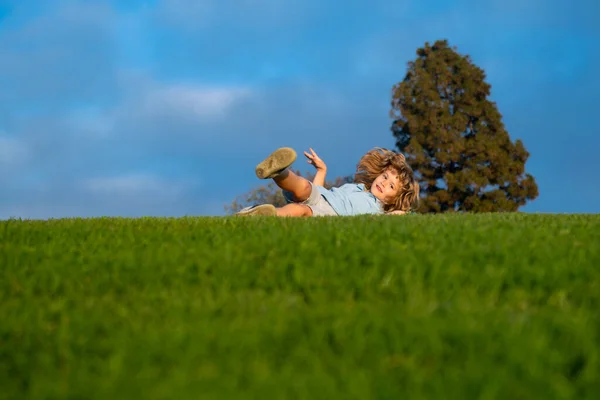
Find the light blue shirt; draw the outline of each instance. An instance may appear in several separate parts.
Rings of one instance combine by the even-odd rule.
[[[340,216],[348,216],[364,214],[378,214],[383,213],[383,207],[381,202],[369,191],[365,191],[365,184],[347,183],[338,188],[327,189],[321,186],[317,186],[320,193]]]

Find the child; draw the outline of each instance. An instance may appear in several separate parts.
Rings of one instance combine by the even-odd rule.
[[[293,149],[285,147],[277,150],[259,164],[254,171],[259,179],[272,179],[282,190],[288,204],[279,208],[269,204],[246,207],[236,215],[258,215],[299,217],[314,216],[346,216],[366,214],[403,214],[408,212],[419,202],[419,186],[404,156],[389,150],[377,148],[364,155],[358,163],[354,183],[345,184],[338,188],[327,189],[323,187],[326,174],[326,165],[312,149],[304,154],[317,170],[313,183],[287,169],[296,159],[296,153]]]

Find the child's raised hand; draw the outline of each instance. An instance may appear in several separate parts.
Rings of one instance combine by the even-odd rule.
[[[312,165],[318,170],[322,170],[325,171],[327,167],[325,163],[319,158],[315,151],[311,148],[309,149],[310,153],[304,151],[304,155],[308,158],[307,162]]]

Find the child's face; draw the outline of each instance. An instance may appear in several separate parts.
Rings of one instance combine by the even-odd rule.
[[[385,171],[375,179],[371,186],[371,193],[382,202],[385,204],[391,203],[395,198],[400,188],[400,184],[397,173],[394,169],[389,169]]]

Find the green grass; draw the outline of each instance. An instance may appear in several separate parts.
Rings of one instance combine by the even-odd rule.
[[[595,399],[600,391],[600,215],[477,215],[279,219],[268,218],[92,219],[0,222],[0,398],[171,399],[513,399]]]

